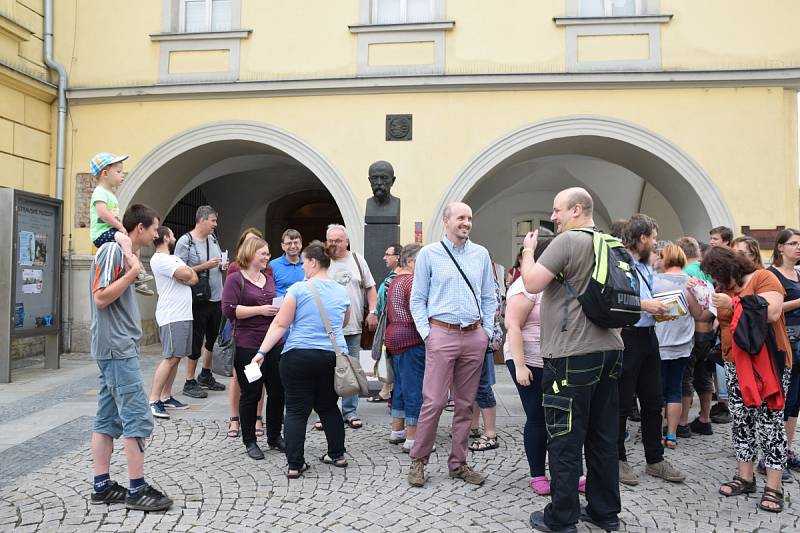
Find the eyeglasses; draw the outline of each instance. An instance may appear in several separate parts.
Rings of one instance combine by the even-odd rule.
[[[341,239],[337,239],[335,240],[329,239],[328,242],[332,244],[339,244],[345,242],[345,241]]]
[[[391,256],[399,256],[400,254],[393,253],[389,254],[391,253],[386,253],[385,252],[384,257]]]
[[[799,246],[800,246],[800,241],[793,241],[791,242],[787,242],[783,244],[783,246],[787,246],[795,248]]]

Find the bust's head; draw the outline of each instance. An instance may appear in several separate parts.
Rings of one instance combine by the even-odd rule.
[[[369,168],[368,178],[372,189],[374,199],[379,205],[383,205],[389,202],[391,196],[390,190],[395,181],[394,169],[391,164],[385,161],[375,161]]]

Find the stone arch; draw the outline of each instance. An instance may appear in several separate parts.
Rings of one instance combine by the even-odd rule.
[[[441,215],[445,206],[450,202],[463,200],[487,175],[514,155],[536,147],[541,147],[541,156],[559,152],[558,143],[568,144],[570,153],[582,154],[580,138],[607,140],[636,152],[635,157],[612,159],[606,159],[634,171],[642,158],[649,158],[651,164],[657,164],[672,181],[666,186],[667,177],[660,177],[662,188],[673,187],[672,196],[683,197],[689,194],[694,207],[701,209],[704,213],[696,213],[694,227],[722,225],[735,228],[734,219],[718,188],[702,167],[680,148],[665,138],[636,124],[613,118],[597,116],[569,116],[537,122],[514,131],[494,141],[469,162],[451,181],[430,220],[428,238],[429,242],[439,239],[444,230]],[[597,156],[590,149],[586,155]],[[673,180],[678,175],[682,180]],[[650,181],[647,176],[642,176],[645,180]]]
[[[363,244],[363,217],[351,188],[339,170],[317,149],[307,142],[289,132],[269,124],[252,121],[222,121],[202,125],[184,131],[161,143],[143,157],[127,177],[119,191],[120,204],[123,209],[135,198],[136,194],[152,175],[171,161],[190,150],[211,143],[231,141],[241,141],[262,144],[280,151],[290,156],[309,169],[330,192],[338,206],[356,248],[360,249]]]

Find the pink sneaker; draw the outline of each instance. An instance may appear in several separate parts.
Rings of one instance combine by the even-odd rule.
[[[579,479],[578,489],[580,493],[584,494],[586,490],[586,477],[582,475]]]
[[[540,476],[529,479],[529,484],[534,493],[541,496],[546,496],[551,494],[550,486],[550,480],[545,476]]]

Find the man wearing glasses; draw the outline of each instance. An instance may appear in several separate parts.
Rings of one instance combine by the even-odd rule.
[[[282,235],[281,244],[284,254],[270,262],[275,282],[277,297],[283,297],[291,285],[304,279],[304,273],[302,267],[303,263],[301,255],[302,245],[302,238],[300,232],[295,229],[287,229]]]

